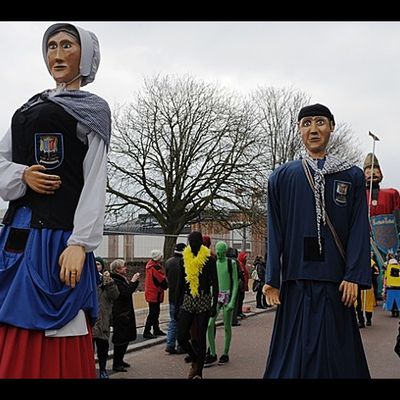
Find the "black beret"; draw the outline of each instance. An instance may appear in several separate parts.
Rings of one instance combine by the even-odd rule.
[[[324,116],[326,117],[335,124],[334,116],[333,115],[327,107],[321,104],[317,103],[317,104],[310,105],[303,107],[300,111],[298,115],[298,121],[305,117],[312,116]]]

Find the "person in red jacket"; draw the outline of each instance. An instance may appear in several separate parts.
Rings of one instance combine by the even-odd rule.
[[[145,285],[145,299],[148,303],[149,307],[149,314],[146,320],[145,326],[143,334],[143,338],[148,339],[153,339],[159,336],[165,336],[166,334],[160,329],[159,324],[160,306],[164,299],[164,292],[168,287],[166,276],[161,263],[163,256],[161,250],[151,250],[151,258],[148,262],[145,269],[146,270]],[[153,333],[151,333],[151,327],[153,327]]]

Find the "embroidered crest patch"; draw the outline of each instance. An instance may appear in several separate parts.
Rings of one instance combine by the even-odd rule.
[[[60,166],[63,162],[64,154],[63,137],[61,133],[35,133],[35,158],[37,163],[44,166],[48,169],[54,169]]]
[[[381,215],[371,216],[371,220],[372,236],[376,244],[381,251],[385,253],[392,252],[396,252],[399,247],[399,237],[398,235],[395,216],[392,214],[383,214]]]
[[[335,203],[340,206],[344,206],[347,205],[347,198],[348,194],[351,184],[350,182],[335,180],[334,183],[334,192],[333,196],[334,200]]]

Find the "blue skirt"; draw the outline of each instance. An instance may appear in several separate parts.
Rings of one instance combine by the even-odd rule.
[[[67,246],[67,241],[72,231],[30,228],[31,210],[26,207],[22,207],[17,210],[11,224],[2,228],[0,235],[0,324],[6,324],[21,328],[43,330],[60,328],[73,319],[81,308],[95,321],[98,312],[97,287],[98,273],[96,267],[93,252],[87,253],[80,281],[75,288],[67,287],[59,278],[60,268],[58,260],[62,252]],[[25,249],[21,252],[10,251],[8,246],[10,233],[15,228],[26,229],[28,234]]]
[[[339,292],[337,283],[316,281],[304,281],[300,280],[283,282],[281,290],[281,304],[277,309],[264,378],[292,378],[296,379],[305,378],[370,378],[370,375],[355,315],[354,307],[345,307],[341,301],[342,292]]]

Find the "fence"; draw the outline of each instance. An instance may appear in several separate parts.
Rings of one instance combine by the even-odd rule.
[[[165,237],[174,235],[168,235],[156,233],[142,233],[116,232],[106,231],[100,245],[95,252],[97,256],[100,256],[108,261],[118,258],[122,258],[129,262],[147,261],[150,258],[151,250],[156,249],[163,250]],[[243,239],[234,236],[231,231],[225,234],[213,235],[209,235],[211,239],[211,250],[215,252],[215,244],[219,241],[225,241],[231,247],[235,248],[239,251],[245,250],[248,254],[248,260],[251,261],[258,255],[265,256],[265,240]],[[187,235],[176,235],[177,243],[182,242],[187,243]]]

